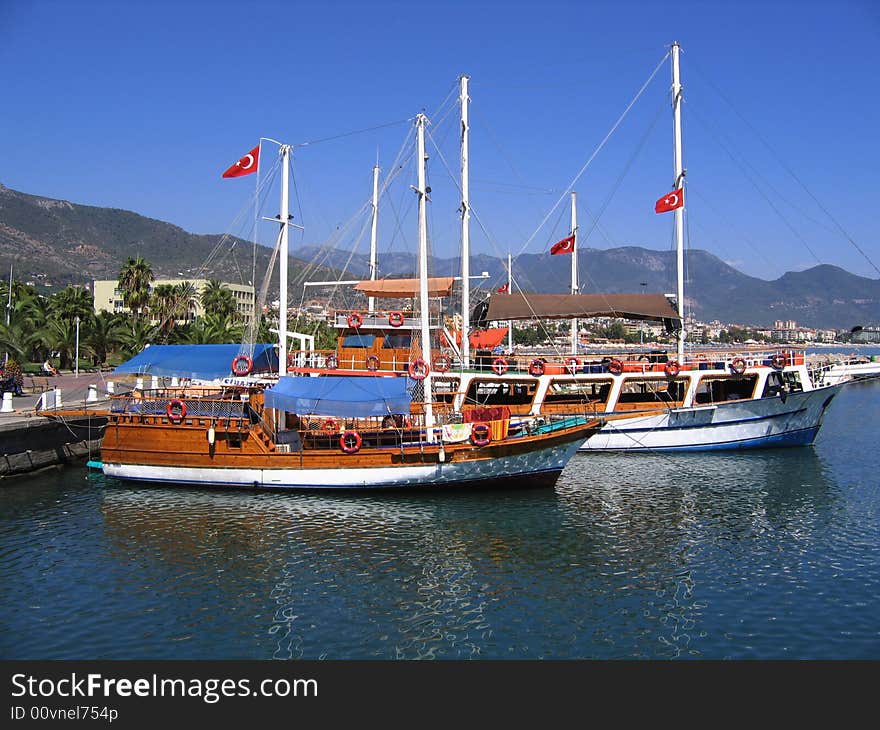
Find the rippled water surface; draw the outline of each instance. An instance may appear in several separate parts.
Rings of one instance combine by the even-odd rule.
[[[555,490],[431,494],[286,494],[133,487],[75,468],[0,484],[0,658],[158,658],[880,658],[880,438],[880,381],[845,388],[833,404],[814,447],[723,455],[578,455],[567,467]]]

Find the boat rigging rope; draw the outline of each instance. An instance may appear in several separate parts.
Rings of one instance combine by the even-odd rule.
[[[779,164],[801,187],[807,194],[818,208],[823,211],[838,230],[868,262],[879,275],[880,269],[855,240],[826,208],[819,197],[815,195],[787,164],[783,161],[781,157],[763,136],[737,108],[701,70],[697,65],[693,64],[695,70],[756,136]]]
[[[575,185],[604,147],[632,108],[653,80],[671,53],[667,51],[648,78],[599,144],[586,162],[574,177],[533,233],[522,246],[519,253],[523,252],[531,243],[553,213],[561,204],[570,193]]]

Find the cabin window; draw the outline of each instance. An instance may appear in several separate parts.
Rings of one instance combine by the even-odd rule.
[[[567,404],[606,403],[613,383],[609,380],[603,381],[586,381],[554,379],[549,386],[544,401],[549,404]]]
[[[670,380],[666,378],[656,378],[652,379],[627,379],[622,383],[618,404],[640,404],[644,403],[657,404],[667,404],[683,400],[686,384],[685,380]]]
[[[799,372],[773,372],[768,376],[763,393],[763,397],[772,397],[778,395],[783,392],[799,392],[803,390]]]
[[[536,381],[503,381],[491,380],[485,381],[474,379],[469,386],[465,400],[467,405],[528,405],[532,403],[536,390]]]
[[[383,348],[388,349],[407,349],[411,347],[411,335],[408,333],[395,334],[386,334],[384,337]]]
[[[459,388],[459,381],[457,378],[453,379],[444,379],[436,378],[432,381],[433,391],[433,398],[435,402],[452,405]]]
[[[750,399],[753,395],[758,378],[757,374],[748,376],[711,378],[703,378],[698,382],[694,400],[694,404],[705,404],[718,403],[733,400]]]
[[[375,339],[375,335],[369,334],[348,334],[343,338],[342,347],[349,348],[370,348],[373,346]]]

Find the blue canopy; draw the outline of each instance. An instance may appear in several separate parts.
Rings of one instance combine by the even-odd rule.
[[[114,369],[118,373],[134,373],[140,375],[173,376],[211,380],[232,376],[232,361],[241,354],[249,355],[253,361],[253,371],[257,373],[266,373],[277,372],[277,353],[272,344],[254,344],[253,355],[249,354],[250,347],[237,344],[201,344],[199,345],[151,345],[130,360]]]
[[[265,391],[265,405],[269,407],[300,414],[331,415],[339,417],[362,417],[386,415],[390,413],[409,413],[411,397],[406,388],[407,378],[376,376],[321,376],[317,377],[282,377],[277,384]]]

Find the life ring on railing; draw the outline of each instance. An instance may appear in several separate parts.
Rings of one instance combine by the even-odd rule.
[[[786,361],[785,356],[779,353],[775,353],[770,359],[770,363],[773,368],[777,370],[781,370],[785,367]]]
[[[747,366],[745,360],[742,358],[738,357],[731,360],[730,367],[733,373],[737,375],[742,375],[745,371]]]
[[[620,375],[623,371],[623,364],[620,360],[615,358],[610,360],[607,364],[607,368],[609,373],[613,375]]]
[[[186,403],[179,399],[171,399],[166,407],[166,413],[171,423],[178,424],[182,422],[186,416],[187,410]]]
[[[360,450],[362,443],[362,438],[357,431],[347,430],[340,435],[339,444],[342,451],[347,454],[354,454]]]
[[[373,372],[378,370],[380,366],[380,361],[377,355],[369,355],[366,359],[366,369]]]
[[[336,369],[338,366],[338,357],[332,353],[325,358],[325,369]]]
[[[331,417],[326,419],[322,425],[322,429],[326,435],[332,435],[339,432],[339,423],[333,418]]]
[[[404,323],[404,316],[402,312],[396,310],[389,313],[388,318],[389,324],[393,327],[401,327]]]
[[[528,373],[534,377],[539,377],[544,374],[545,368],[545,361],[539,359],[535,359],[530,362],[528,369]]]
[[[408,364],[408,373],[410,378],[417,381],[424,380],[430,372],[430,368],[422,358],[417,358]]]
[[[433,359],[433,368],[438,372],[446,372],[450,369],[451,365],[451,361],[447,356],[443,355],[439,355]]]
[[[351,312],[347,318],[347,323],[349,327],[356,329],[360,328],[363,323],[363,318],[361,314],[357,312]]]
[[[492,367],[493,372],[500,376],[507,372],[508,368],[508,364],[507,360],[503,357],[498,357],[493,360]]]
[[[575,357],[569,357],[565,362],[567,370],[573,375],[576,373],[580,365],[579,359]]]
[[[234,375],[241,376],[245,376],[251,373],[253,368],[253,362],[251,358],[245,355],[238,355],[232,360],[231,368]],[[243,362],[244,368],[239,367]]]
[[[675,360],[670,360],[665,363],[664,367],[664,371],[667,377],[674,378],[678,376],[681,370],[679,363]]]
[[[489,424],[479,422],[472,425],[470,439],[473,445],[480,447],[488,445],[491,440],[491,433]]]

